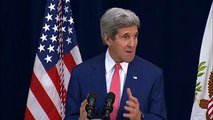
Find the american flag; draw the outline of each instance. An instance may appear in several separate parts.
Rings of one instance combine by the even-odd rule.
[[[75,32],[74,25],[70,3],[70,0],[47,0],[47,3],[40,37],[39,41],[40,40],[37,53],[36,53],[34,66],[32,76],[31,85],[29,91],[26,110],[25,113],[25,120],[34,120],[32,119],[40,120],[46,120],[50,119],[59,120],[64,118],[64,108],[65,104],[66,94],[71,73],[71,69],[76,65],[82,62],[81,56],[79,50]]]

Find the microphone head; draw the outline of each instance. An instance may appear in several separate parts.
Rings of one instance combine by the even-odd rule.
[[[110,118],[110,114],[113,110],[113,104],[115,100],[115,94],[113,92],[109,92],[106,97],[105,99],[105,103],[103,111],[102,118],[105,120],[109,120]]]
[[[94,92],[90,92],[87,98],[88,103],[90,100],[91,99],[95,99],[96,101],[96,94]]]
[[[112,100],[112,105],[114,102],[115,98],[115,94],[113,92],[109,92],[106,97],[106,101],[111,100]]]
[[[92,92],[90,92],[87,98],[87,100],[88,104],[87,104],[85,109],[87,113],[87,117],[88,119],[92,119],[93,117],[93,115],[95,111],[95,106],[96,98],[96,94]]]

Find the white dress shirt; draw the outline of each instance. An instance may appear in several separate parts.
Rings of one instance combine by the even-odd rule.
[[[108,50],[107,50],[105,58],[105,65],[106,71],[105,73],[106,77],[107,93],[108,93],[110,89],[110,85],[112,80],[112,78],[114,71],[114,66],[116,63],[111,57]],[[126,79],[127,71],[129,63],[123,62],[121,64],[120,62],[121,68],[119,71],[120,77],[120,88],[121,92],[120,94],[120,98],[122,98],[122,96],[124,85]]]

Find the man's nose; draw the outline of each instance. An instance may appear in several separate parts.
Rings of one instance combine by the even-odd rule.
[[[132,37],[131,37],[129,41],[128,46],[132,47],[135,46],[136,42],[136,38]]]

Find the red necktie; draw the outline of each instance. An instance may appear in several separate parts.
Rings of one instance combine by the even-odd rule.
[[[119,71],[121,67],[121,65],[119,64],[115,64],[115,69],[113,74],[111,83],[110,88],[110,92],[113,92],[115,95],[115,101],[113,105],[113,110],[111,114],[110,115],[111,120],[116,120],[117,114],[119,108],[120,92],[120,78]]]

